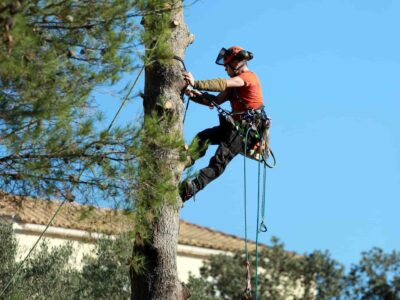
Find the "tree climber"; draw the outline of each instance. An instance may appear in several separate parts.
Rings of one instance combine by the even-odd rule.
[[[241,123],[245,122],[244,117],[249,110],[256,111],[264,114],[263,107],[262,89],[258,78],[255,73],[251,72],[246,63],[253,58],[253,54],[238,46],[233,46],[228,49],[222,48],[216,60],[217,65],[223,65],[230,78],[227,79],[219,78],[208,80],[195,80],[192,74],[188,72],[183,73],[185,79],[189,85],[198,90],[220,92],[217,96],[188,89],[186,92],[190,99],[198,103],[212,107],[212,103],[221,104],[229,100],[231,105],[232,111],[231,115],[234,121]],[[182,182],[180,186],[180,195],[183,201],[186,201],[212,181],[222,174],[229,162],[238,154],[243,153],[243,137],[232,123],[224,117],[220,115],[219,117],[220,125],[218,126],[206,129],[198,133],[192,143],[191,147],[195,147],[198,152],[198,157],[192,159],[188,166],[193,165],[195,159],[199,158],[205,155],[208,145],[218,145],[215,155],[211,158],[208,166],[200,170],[198,176],[192,180]]]

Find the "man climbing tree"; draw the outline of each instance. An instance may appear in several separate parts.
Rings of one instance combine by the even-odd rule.
[[[243,137],[235,126],[238,124],[245,126],[249,119],[250,115],[257,114],[266,118],[263,108],[263,101],[261,85],[257,75],[249,70],[246,62],[253,58],[253,54],[238,46],[233,46],[228,49],[222,48],[216,60],[217,65],[223,65],[230,78],[226,79],[220,78],[208,80],[195,80],[193,76],[190,72],[185,72],[184,76],[188,84],[198,90],[213,91],[220,92],[217,96],[199,93],[195,90],[188,90],[187,93],[193,101],[208,106],[219,105],[229,100],[232,108],[232,114],[228,116],[220,114],[220,125],[212,128],[207,129],[198,133],[190,148],[196,147],[199,155],[196,157],[192,157],[188,165],[192,165],[195,159],[204,156],[208,145],[218,145],[216,153],[211,159],[208,166],[200,170],[198,176],[190,181],[185,181],[181,184],[180,193],[182,200],[186,201],[212,181],[222,174],[229,162],[238,154],[243,152]]]

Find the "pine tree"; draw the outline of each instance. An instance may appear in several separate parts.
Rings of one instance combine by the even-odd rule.
[[[182,106],[180,95],[184,86],[181,62],[173,59],[174,55],[183,57],[186,46],[193,40],[183,20],[183,0],[87,0],[83,1],[65,0],[27,1],[9,0],[0,4],[0,112],[0,188],[8,192],[24,195],[63,198],[67,200],[122,199],[129,208],[134,208],[136,224],[135,229],[136,236],[131,265],[132,299],[186,299],[184,290],[177,278],[176,251],[179,226],[179,211],[182,204],[176,189],[183,169]],[[101,84],[113,84],[126,72],[132,71],[135,58],[140,58],[145,66],[144,109],[144,123],[140,129],[131,126],[98,129],[102,119],[90,96],[93,89]],[[144,56],[138,51],[144,47]]]
[[[118,81],[121,75],[134,70],[134,62],[140,58],[137,49],[140,39],[140,15],[148,13],[139,10],[135,1],[120,0],[106,1],[93,0],[79,1],[68,0],[26,1],[11,0],[0,3],[0,101],[0,189],[22,195],[87,200],[96,198],[133,199],[134,177],[134,152],[138,131],[130,125],[108,129],[101,123],[103,117],[90,96],[94,88],[100,85],[111,85]]]
[[[176,259],[179,225],[179,212],[182,204],[177,192],[177,188],[183,169],[183,156],[182,119],[183,105],[180,94],[186,84],[182,76],[182,65],[180,61],[172,59],[175,55],[182,58],[186,48],[193,40],[184,22],[182,5],[182,1],[143,1],[144,9],[160,12],[143,17],[144,30],[143,40],[147,50],[147,59],[152,62],[146,69],[144,96],[144,108],[145,116],[141,146],[141,153],[139,163],[138,192],[136,197],[135,208],[136,213],[135,242],[131,266],[132,299],[185,299],[189,297],[187,289],[180,284],[177,277]]]

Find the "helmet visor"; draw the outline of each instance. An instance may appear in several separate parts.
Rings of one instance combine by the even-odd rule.
[[[231,54],[230,51],[224,48],[222,48],[219,53],[215,62],[216,64],[224,66],[222,65],[226,64],[224,62],[224,58],[225,58]]]

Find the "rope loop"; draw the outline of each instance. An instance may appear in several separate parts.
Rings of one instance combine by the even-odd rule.
[[[268,229],[267,228],[264,222],[265,221],[262,221],[259,227],[259,232],[264,232],[262,233],[267,232]]]
[[[271,158],[272,156],[272,164],[271,164],[266,160],[268,160],[268,156],[266,155],[264,155],[263,159],[264,163],[267,167],[271,169],[275,167],[276,165],[276,158],[272,150],[269,147],[269,151]]]

